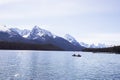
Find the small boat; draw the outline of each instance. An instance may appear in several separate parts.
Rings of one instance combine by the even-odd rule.
[[[79,53],[78,55],[74,54],[71,56],[76,57],[81,57],[81,55]]]
[[[79,55],[78,53],[77,57],[81,57],[80,53]]]

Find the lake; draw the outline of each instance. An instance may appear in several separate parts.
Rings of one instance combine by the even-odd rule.
[[[81,52],[73,52],[55,51],[33,51],[9,50],[0,50],[0,80],[120,80],[120,55],[116,54],[105,54],[99,53]],[[80,54],[83,56],[81,57],[74,57],[71,55],[75,53],[76,54]]]

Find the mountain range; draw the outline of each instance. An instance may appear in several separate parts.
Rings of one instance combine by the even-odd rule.
[[[23,30],[16,28],[8,28],[5,26],[0,26],[0,40],[3,44],[3,40],[5,44],[6,41],[8,45],[8,42],[11,44],[11,43],[15,43],[16,44],[17,42],[17,45],[13,45],[18,47],[18,50],[20,45],[19,43],[29,45],[30,44],[31,46],[31,44],[35,46],[36,45],[41,47],[38,49],[42,50],[40,49],[47,50],[58,50],[71,51],[80,51],[86,47],[95,48],[105,47],[105,45],[104,44],[100,44],[97,46],[93,45],[95,44],[89,45],[88,44],[81,42],[79,43],[75,38],[68,34],[65,35],[64,38],[59,36],[57,36],[53,34],[49,31],[41,28],[37,26],[34,26],[32,30],[25,29]],[[47,47],[47,49],[46,48],[46,46],[43,47],[45,48],[41,48],[43,45],[52,45],[48,47],[50,48]],[[30,48],[27,48],[27,45],[26,48],[28,49]],[[10,48],[8,46],[6,47]],[[32,49],[31,47],[30,49]],[[54,48],[51,48],[52,47]]]
[[[85,47],[88,48],[103,48],[110,47],[110,45],[106,45],[101,43],[95,44],[87,44],[83,42],[80,42],[80,45]]]
[[[33,27],[33,29],[31,30],[21,30],[17,28],[8,28],[5,26],[0,26],[0,40],[3,44],[3,41],[6,45],[4,46],[7,46],[8,49],[8,45],[5,43],[8,43],[9,45],[9,42],[11,47],[11,43],[15,44],[14,43],[18,45],[13,45],[14,46],[18,47],[19,50],[19,46],[22,44],[26,44],[26,45],[31,44],[38,45],[36,46],[41,45],[39,46],[47,45],[53,45],[48,47],[50,47],[50,48],[47,48],[47,50],[51,49],[52,46],[53,47],[55,48],[52,48],[53,51],[57,46],[58,50],[73,51],[79,51],[83,49],[84,47],[80,45],[78,46],[75,45],[71,43],[65,39],[61,37],[54,35],[50,32],[46,30],[42,29],[37,26]],[[44,51],[46,47],[44,46]],[[20,42],[21,44],[19,44]],[[30,47],[29,45],[28,47]]]

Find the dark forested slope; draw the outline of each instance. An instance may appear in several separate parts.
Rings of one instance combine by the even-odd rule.
[[[120,53],[120,46],[113,46],[115,47],[102,48],[86,48],[81,51],[94,52],[107,52],[116,53]]]
[[[37,44],[31,44],[27,43],[15,42],[10,42],[0,41],[0,49],[11,50],[64,50],[51,44],[43,44],[45,45]]]

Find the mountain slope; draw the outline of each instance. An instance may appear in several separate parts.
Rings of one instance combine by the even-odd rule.
[[[46,30],[42,29],[37,26],[35,26],[31,31],[29,35],[28,34],[28,39],[29,39],[33,40],[42,44],[46,44],[50,42],[51,39],[52,41],[53,37],[52,33]]]
[[[22,36],[22,37],[27,38],[30,33],[30,30],[24,29],[23,30],[16,28],[10,28],[10,30],[15,32]]]
[[[38,44],[22,43],[23,42],[12,42],[0,41],[0,49],[9,50],[57,50],[61,51],[62,50],[62,51],[64,50],[60,48],[56,46],[49,44],[42,45]]]
[[[62,49],[54,45],[50,44],[43,44],[43,45],[39,43],[38,43],[34,40],[28,39],[21,36],[18,32],[18,30],[17,32],[15,28],[14,30],[12,29],[8,29],[8,28],[4,26],[0,26],[0,49],[12,49],[17,50],[15,49],[20,50],[65,50],[63,49]]]
[[[3,41],[21,41],[23,39],[22,36],[21,36],[16,32],[12,31],[6,27],[4,26],[0,26],[0,40]]]
[[[53,44],[62,48],[68,51],[79,51],[83,48],[82,47],[80,48],[76,46],[64,39],[60,37],[56,37],[54,40]]]
[[[80,44],[75,38],[68,34],[67,33],[64,37],[65,39],[78,48],[83,49],[84,47],[80,45]]]
[[[76,46],[80,46],[79,42],[75,39],[75,38],[68,34],[67,33],[64,37],[65,39],[71,43]]]
[[[77,47],[79,46],[74,45],[68,41],[61,37],[53,35],[52,33],[46,30],[42,29],[37,26],[35,26],[30,33],[30,36],[29,34],[28,39],[31,39],[39,43],[44,44],[51,44],[59,47],[65,50],[72,50],[70,51],[75,50],[81,50],[82,47]]]

